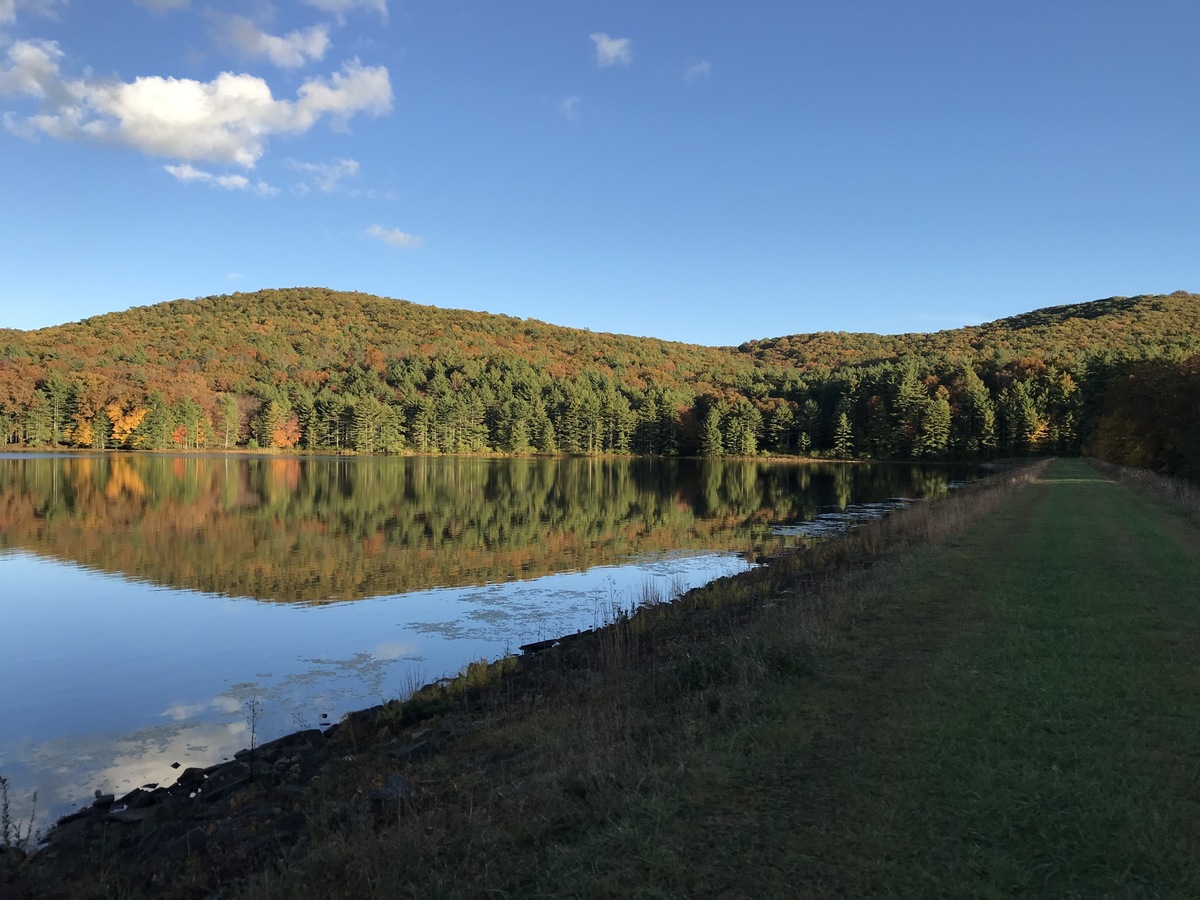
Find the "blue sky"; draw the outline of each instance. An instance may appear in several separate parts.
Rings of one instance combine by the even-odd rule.
[[[163,300],[287,286],[319,285],[590,328],[709,344],[819,330],[903,332],[959,327],[1046,306],[1112,296],[1200,288],[1200,4],[1193,2],[959,2],[645,2],[446,0],[0,0],[0,327],[33,328]]]

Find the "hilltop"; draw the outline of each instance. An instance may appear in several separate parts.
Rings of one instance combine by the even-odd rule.
[[[994,370],[1018,358],[1038,358],[1059,366],[1074,366],[1098,355],[1102,357],[1148,358],[1179,353],[1190,355],[1200,350],[1200,295],[1180,291],[1172,294],[1120,297],[1048,307],[983,324],[936,332],[893,335],[833,332],[798,334],[743,343],[738,350],[762,361],[829,368],[892,361],[911,355],[970,359],[975,366]]]

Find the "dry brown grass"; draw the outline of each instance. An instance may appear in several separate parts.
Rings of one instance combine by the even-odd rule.
[[[1139,490],[1174,504],[1194,514],[1200,514],[1200,485],[1187,480],[1156,473],[1146,469],[1118,465],[1097,459],[1089,459],[1087,463],[1110,478],[1132,486]]]

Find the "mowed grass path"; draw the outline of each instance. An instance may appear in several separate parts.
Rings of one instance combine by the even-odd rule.
[[[792,759],[807,775],[791,783],[790,851],[804,862],[790,867],[797,893],[814,896],[1129,897],[1200,897],[1200,533],[1194,523],[1103,477],[1081,461],[1057,461],[1044,476],[950,545],[915,554],[884,590],[886,601],[826,663],[815,703],[830,717],[826,732]],[[779,727],[803,729],[801,720],[789,716]],[[846,714],[837,718],[839,694]]]

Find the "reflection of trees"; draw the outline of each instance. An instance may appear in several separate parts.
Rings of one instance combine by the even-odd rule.
[[[836,496],[836,505],[839,510],[844,510],[852,501],[851,479],[852,473],[850,467],[840,467],[834,474],[834,488]]]
[[[945,489],[948,470],[903,466],[822,464],[802,465],[723,460],[386,458],[358,459],[108,456],[91,458],[29,458],[0,461],[0,548],[20,548],[176,587],[276,600],[316,602],[533,576],[670,549],[748,550],[767,525],[807,520],[823,508],[902,495],[931,496]]]

